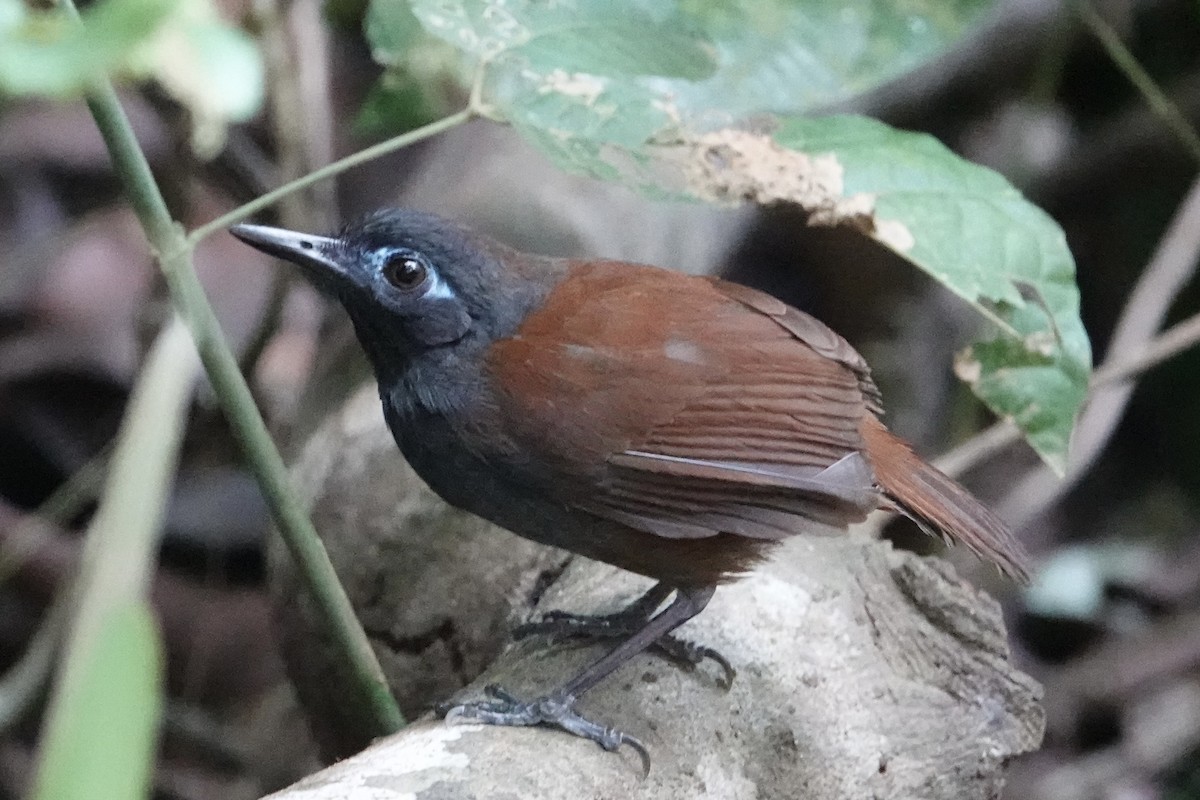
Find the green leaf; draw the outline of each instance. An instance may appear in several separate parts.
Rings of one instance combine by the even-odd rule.
[[[553,3],[523,0],[502,3],[486,0],[413,0],[412,10],[428,31],[457,47],[475,62],[488,64],[484,100],[511,122],[555,129],[623,144],[648,138],[679,123],[695,129],[764,112],[792,113],[841,100],[896,76],[938,54],[979,19],[989,0],[849,0],[832,4],[823,0],[741,0],[724,4],[688,0],[563,0]],[[374,0],[391,6],[396,0]]]
[[[998,323],[1008,335],[974,345],[958,359],[957,371],[991,410],[1018,423],[1034,448],[1057,471],[1064,470],[1070,431],[1086,394],[1091,361],[1089,341],[1080,319],[1074,262],[1060,227],[1045,213],[1030,203],[999,174],[961,159],[931,136],[898,131],[874,120],[857,117],[785,119],[773,139],[787,149],[813,155],[830,154],[843,169],[843,196],[870,195],[875,200],[870,235],[892,248]]]
[[[403,73],[396,73],[389,71],[382,76],[370,89],[353,124],[355,135],[372,138],[394,136],[417,127],[440,116],[424,86]]]
[[[160,698],[161,659],[157,635],[145,598],[154,566],[161,524],[198,363],[192,342],[180,319],[174,317],[157,337],[126,409],[103,495],[85,538],[74,593],[74,618],[62,650],[61,663],[43,725],[43,743],[32,795],[39,800],[83,798],[137,798],[147,796]]]
[[[801,118],[794,114],[863,91],[935,56],[972,26],[989,3],[979,0],[934,3],[926,0],[743,0],[731,3],[565,0],[551,4],[527,0],[413,0],[413,12],[429,32],[452,44],[484,69],[482,101],[565,168],[625,183],[651,196],[723,202],[794,203],[809,212],[811,224],[852,226],[899,253],[962,297],[998,326],[996,337],[974,345],[958,359],[958,372],[993,411],[1016,421],[1040,456],[1061,472],[1073,423],[1086,392],[1091,356],[1080,314],[1073,260],[1058,226],[999,175],[960,159],[931,137],[901,132],[858,117]]]
[[[569,72],[628,76],[651,75],[697,81],[711,76],[716,70],[715,49],[702,34],[678,29],[674,24],[661,24],[650,18],[615,19],[606,16],[598,19],[572,19],[533,33],[525,43],[508,51],[510,57],[516,57],[535,67],[554,64],[554,68]]]
[[[373,0],[367,9],[363,24],[365,34],[375,60],[387,68],[368,94],[354,123],[354,130],[358,135],[376,137],[397,135],[445,115],[462,104],[457,90],[460,81],[470,80],[461,72],[462,64],[457,51],[445,42],[427,33],[413,14],[406,0]]]
[[[385,66],[392,66],[403,62],[407,52],[420,43],[426,37],[426,33],[405,0],[375,0],[368,6],[364,19],[364,31],[374,59]]]
[[[63,697],[57,712],[63,724],[53,726],[43,743],[42,763],[33,794],[35,800],[91,800],[95,798],[130,800],[149,796],[150,783],[161,702],[162,655],[157,630],[150,611],[142,600],[109,609],[80,658],[80,671],[69,695]]]
[[[0,94],[64,96],[81,92],[96,75],[116,69],[129,56],[130,51],[153,34],[176,6],[176,0],[101,0],[84,12],[82,27],[58,12],[30,12],[20,0],[0,0]]]

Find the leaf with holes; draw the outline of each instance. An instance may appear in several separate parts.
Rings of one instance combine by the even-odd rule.
[[[549,5],[528,0],[413,0],[412,12],[430,34],[460,49],[465,62],[483,66],[482,101],[567,169],[625,183],[651,196],[720,202],[792,203],[807,211],[810,224],[851,226],[900,254],[962,297],[996,325],[996,335],[959,356],[958,371],[992,410],[1017,422],[1041,457],[1061,472],[1071,431],[1087,388],[1091,349],[1080,320],[1073,260],[1058,225],[1019,194],[1002,176],[960,159],[931,137],[906,133],[858,116],[806,118],[796,114],[870,88],[930,59],[971,30],[990,3],[968,0],[932,4],[918,0],[856,0],[837,4],[807,0],[760,0],[729,3],[566,0]]]

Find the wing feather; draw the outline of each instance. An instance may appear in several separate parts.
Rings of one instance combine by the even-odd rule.
[[[527,480],[555,493],[566,503],[634,528],[669,538],[695,538],[727,533],[759,539],[778,539],[805,528],[805,521],[838,526],[861,518],[880,501],[871,467],[862,456],[861,420],[879,400],[866,365],[851,346],[818,321],[765,294],[730,283],[605,262],[594,262],[577,270],[513,336],[494,345],[490,374],[508,408],[502,418],[517,421],[507,433],[524,446],[513,450],[538,454],[523,467]]]

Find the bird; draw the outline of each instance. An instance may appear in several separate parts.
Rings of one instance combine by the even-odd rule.
[[[229,229],[241,242],[298,266],[312,285],[344,306],[377,379],[385,420],[400,450],[417,474],[444,500],[526,538],[652,578],[655,586],[623,611],[605,616],[552,615],[540,628],[614,639],[617,645],[563,684],[529,701],[498,687],[489,687],[485,700],[443,707],[445,717],[501,725],[554,726],[613,750],[628,744],[650,767],[646,745],[633,735],[584,717],[575,707],[579,697],[637,654],[653,646],[685,661],[716,657],[733,680],[732,667],[714,651],[674,638],[672,631],[704,610],[718,587],[747,575],[781,541],[793,535],[843,529],[880,507],[902,513],[933,534],[962,544],[1018,581],[1028,580],[1028,556],[1003,521],[884,426],[881,394],[862,355],[826,325],[769,294],[725,280],[614,260],[573,260],[520,252],[448,219],[418,210],[390,208],[373,212],[327,237],[243,222]]]

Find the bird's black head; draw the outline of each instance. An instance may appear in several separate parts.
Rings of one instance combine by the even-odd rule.
[[[403,367],[403,363],[429,350],[477,342],[486,343],[510,334],[550,287],[540,285],[552,276],[534,268],[539,259],[530,259],[440,217],[410,210],[386,209],[347,226],[332,238],[255,225],[236,225],[230,229],[234,236],[262,251],[297,264],[318,289],[338,299],[349,312],[362,343],[381,374]]]

